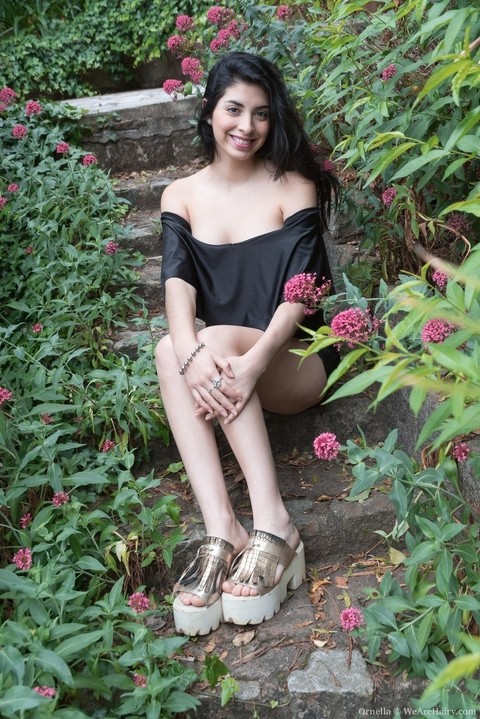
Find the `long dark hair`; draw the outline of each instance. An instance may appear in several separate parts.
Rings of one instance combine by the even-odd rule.
[[[244,52],[232,52],[224,55],[219,59],[209,73],[202,104],[198,112],[197,131],[207,159],[210,163],[214,161],[216,149],[212,128],[208,121],[219,100],[234,82],[243,82],[262,86],[269,97],[271,126],[267,140],[257,153],[259,157],[263,157],[268,164],[274,168],[274,176],[276,180],[289,171],[295,171],[315,183],[322,224],[327,227],[332,202],[338,202],[340,185],[335,175],[330,171],[324,169],[322,160],[312,146],[305,132],[302,121],[278,69],[269,61],[257,55]]]

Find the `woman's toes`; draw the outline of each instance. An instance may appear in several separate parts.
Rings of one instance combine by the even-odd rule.
[[[178,596],[181,602],[186,606],[192,606],[201,607],[205,604],[203,600],[199,597],[190,593],[180,592]]]

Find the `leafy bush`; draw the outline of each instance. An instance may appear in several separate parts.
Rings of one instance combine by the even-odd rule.
[[[0,292],[0,457],[0,714],[7,719],[56,717],[60,719],[106,716],[105,703],[112,707],[108,716],[172,716],[197,704],[185,691],[196,677],[171,658],[186,640],[157,638],[148,622],[149,612],[161,615],[167,608],[146,590],[147,583],[163,583],[175,548],[182,537],[178,507],[173,497],[158,491],[163,476],[139,476],[136,467],[153,440],[169,441],[154,368],[151,337],[146,332],[135,361],[111,353],[111,333],[133,315],[145,324],[147,312],[133,290],[141,258],[121,248],[125,233],[120,222],[127,208],[94,158],[74,145],[77,114],[71,108],[32,101],[20,104],[10,88],[0,90],[3,107],[0,117],[0,245],[2,257]]]
[[[92,84],[91,71],[98,70],[111,76],[112,81],[126,81],[132,77],[132,68],[141,63],[158,58],[165,52],[165,43],[172,16],[181,11],[197,12],[206,7],[205,0],[192,0],[180,4],[174,0],[101,0],[79,3],[66,0],[54,3],[40,2],[23,15],[18,12],[18,3],[7,0],[3,12],[4,33],[0,40],[0,85],[14,85],[21,97],[36,96],[54,98],[69,98],[94,94],[95,90]]]

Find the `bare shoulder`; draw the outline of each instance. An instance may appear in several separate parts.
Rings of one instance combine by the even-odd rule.
[[[284,219],[298,211],[306,208],[315,207],[317,204],[317,193],[314,183],[297,172],[288,172],[282,179],[281,206]]]
[[[189,222],[189,199],[194,195],[195,191],[199,184],[200,176],[204,170],[202,170],[190,176],[176,180],[166,187],[162,194],[161,201],[161,212],[173,212],[183,217]]]

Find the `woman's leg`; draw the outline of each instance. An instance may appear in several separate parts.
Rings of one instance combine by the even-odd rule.
[[[236,519],[227,491],[214,433],[213,424],[195,415],[194,400],[184,378],[179,374],[177,361],[170,338],[166,336],[159,342],[156,352],[156,363],[162,398],[171,430],[202,515],[205,524],[206,534],[222,538],[232,543],[237,552],[243,548],[247,539],[247,533]],[[186,604],[202,606],[203,602],[195,595],[180,593],[181,600]]]

